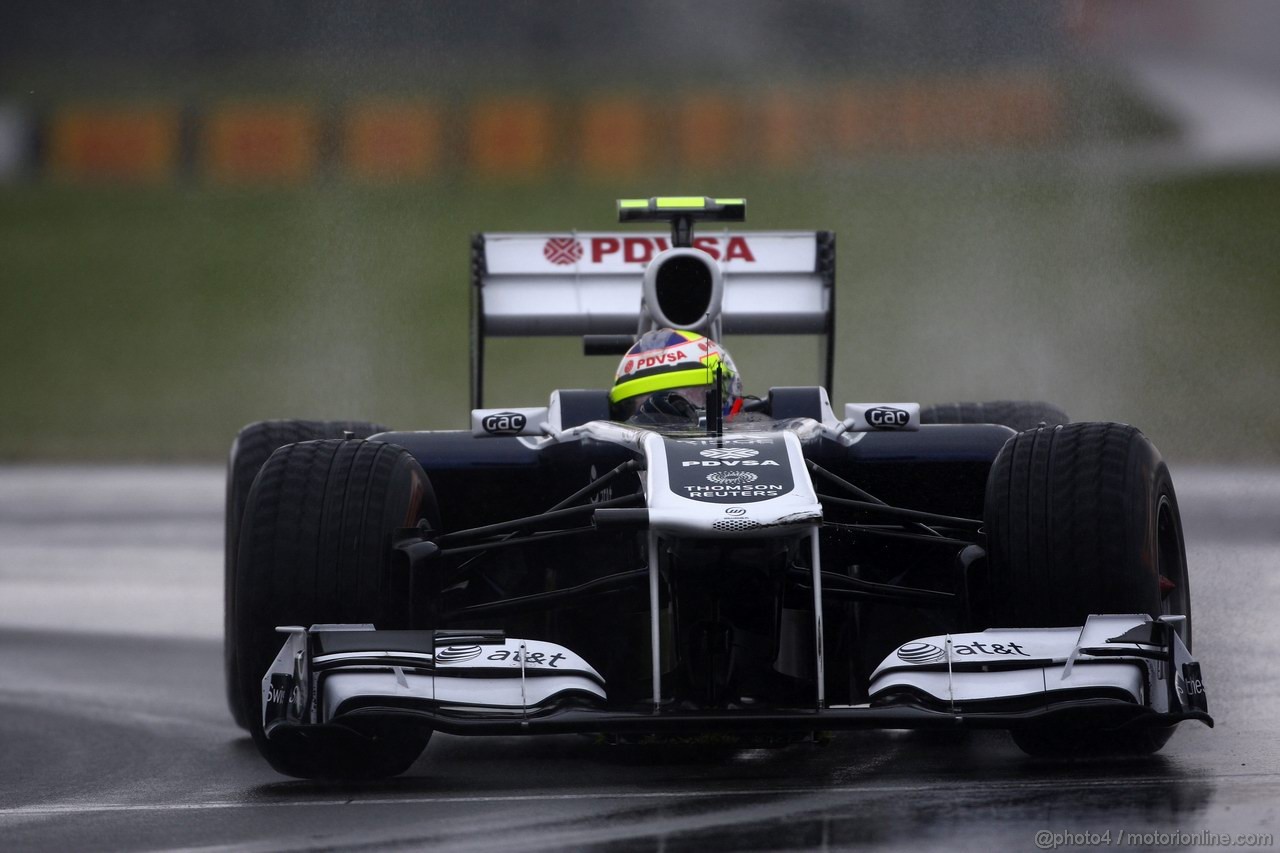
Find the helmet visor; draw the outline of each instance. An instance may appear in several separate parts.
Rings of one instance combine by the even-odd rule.
[[[663,390],[641,395],[621,401],[615,405],[615,416],[620,420],[629,420],[648,405],[652,409],[655,398],[664,398],[674,395],[684,399],[700,412],[705,412],[706,408],[709,389],[705,386],[696,386]]]

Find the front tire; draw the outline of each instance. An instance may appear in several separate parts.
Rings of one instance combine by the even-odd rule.
[[[273,453],[254,482],[247,499],[236,567],[234,616],[231,637],[237,656],[236,696],[258,749],[279,773],[305,778],[377,778],[396,775],[409,768],[423,751],[431,733],[418,727],[381,725],[338,738],[332,733],[289,732],[268,740],[262,730],[261,680],[284,641],[275,626],[326,623],[372,623],[380,629],[409,627],[407,594],[392,571],[391,536],[397,528],[414,526],[424,519],[438,528],[438,513],[430,483],[416,459],[401,447],[376,441],[324,440],[287,445]]]
[[[249,726],[244,711],[236,699],[238,678],[232,634],[235,568],[241,522],[250,489],[257,474],[274,451],[286,445],[305,441],[342,438],[349,433],[352,438],[365,438],[389,429],[384,426],[369,422],[349,421],[269,420],[252,423],[241,429],[233,443],[228,456],[225,503],[224,552],[224,670],[228,706],[237,725],[247,730]]]
[[[1187,565],[1177,500],[1168,468],[1151,442],[1133,426],[1109,423],[1082,423],[1025,431],[1010,439],[998,454],[989,474],[985,508],[990,572],[988,595],[991,624],[1000,628],[1081,626],[1090,614],[1182,615],[1186,618],[1176,630],[1190,650],[1192,635]],[[1125,733],[1080,729],[1054,730],[1033,728],[1014,733],[1017,745],[1034,754],[1155,752],[1168,740],[1170,729]]]

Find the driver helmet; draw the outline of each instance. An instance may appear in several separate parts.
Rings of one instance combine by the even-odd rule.
[[[628,351],[619,364],[609,399],[619,420],[629,420],[647,403],[662,402],[674,397],[682,398],[699,412],[705,412],[718,367],[720,372],[723,415],[728,418],[737,413],[742,404],[742,384],[730,354],[713,340],[694,332],[661,328],[642,335]]]

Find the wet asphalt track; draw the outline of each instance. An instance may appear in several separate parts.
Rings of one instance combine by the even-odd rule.
[[[826,745],[803,744],[775,750],[675,746],[613,748],[584,737],[476,739],[437,736],[409,775],[382,784],[342,787],[287,780],[274,774],[229,719],[223,703],[220,659],[222,471],[211,468],[0,468],[0,849],[249,849],[430,847],[465,851],[591,849],[627,851],[825,849],[860,846],[999,850],[1035,848],[1037,831],[1112,834],[1114,848],[1118,833],[1269,833],[1280,839],[1280,662],[1280,472],[1175,467],[1191,560],[1197,644],[1218,729],[1184,724],[1161,755],[1141,760],[1056,763],[1025,758],[1002,733],[949,739],[876,732],[842,734]]]

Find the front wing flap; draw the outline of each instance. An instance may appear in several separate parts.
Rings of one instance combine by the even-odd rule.
[[[872,673],[869,703],[862,705],[753,709],[610,708],[605,680],[581,655],[549,642],[504,637],[501,632],[376,631],[371,625],[325,625],[280,628],[288,637],[262,683],[263,724],[268,737],[281,730],[332,726],[359,729],[361,721],[380,716],[410,717],[433,729],[458,734],[565,733],[569,732],[682,733],[705,731],[803,731],[867,728],[1014,728],[1057,720],[1085,720],[1098,727],[1169,726],[1191,718],[1212,725],[1199,667],[1170,623],[1144,616],[1090,616],[1083,628],[1001,629],[920,639],[899,647]]]
[[[1172,621],[1152,620],[1146,615],[1091,615],[1082,628],[992,629],[983,632],[929,637],[902,645],[879,665],[872,675],[870,693],[872,705],[916,704],[960,715],[969,712],[1048,708],[1081,699],[1108,698],[1169,717],[1195,717],[1211,723],[1200,668],[1182,641]]]

